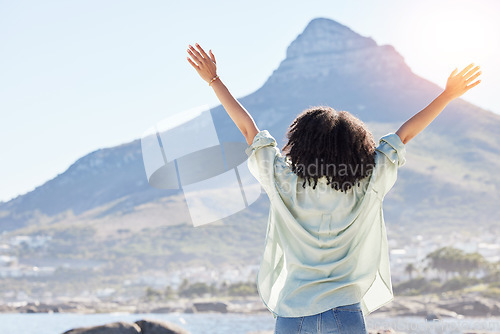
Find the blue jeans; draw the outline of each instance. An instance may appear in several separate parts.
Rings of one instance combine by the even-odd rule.
[[[316,315],[290,318],[277,316],[274,334],[362,334],[367,334],[364,318],[360,303],[355,304],[340,306]]]

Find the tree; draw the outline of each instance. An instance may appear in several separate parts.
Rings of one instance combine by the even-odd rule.
[[[414,264],[410,263],[408,264],[407,264],[405,268],[405,272],[409,275],[409,279],[411,280],[413,275],[413,272],[416,271],[416,266],[415,268]]]
[[[230,296],[249,296],[256,295],[258,294],[257,287],[255,282],[238,282],[240,283],[235,283],[230,285],[228,289],[228,292]]]
[[[203,282],[198,282],[187,286],[186,285],[183,289],[179,289],[178,292],[179,296],[187,297],[189,298],[197,296],[200,297],[209,294],[209,296],[213,292],[210,286]]]
[[[161,292],[151,287],[147,287],[146,290],[145,295],[146,299],[150,301],[160,299],[161,297]]]
[[[465,258],[463,260],[464,263],[463,268],[463,272],[468,275],[467,276],[471,277],[471,274],[476,273],[481,269],[486,267],[487,263],[487,262],[482,255],[476,252],[474,253],[466,254]]]
[[[452,247],[443,247],[428,254],[425,258],[429,260],[429,267],[438,271],[444,273],[445,279],[448,279],[450,273],[457,272],[458,260],[464,256],[463,251]]]
[[[166,286],[166,288],[164,290],[164,295],[165,299],[170,300],[175,298],[175,292],[172,288],[171,286]]]
[[[459,249],[447,246],[449,247],[443,247],[435,251],[428,254],[426,258],[429,262],[429,267],[438,271],[444,273],[446,279],[448,279],[450,274],[457,274],[461,276],[468,276],[486,266],[486,262],[483,256],[477,252],[473,253],[466,253]]]

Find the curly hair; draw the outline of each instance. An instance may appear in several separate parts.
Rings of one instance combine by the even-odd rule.
[[[327,106],[315,106],[305,110],[297,116],[288,129],[286,135],[288,142],[282,149],[291,165],[292,171],[305,180],[302,185],[305,189],[306,180],[310,186],[312,181],[314,181],[313,189],[315,189],[319,178],[325,176],[329,185],[336,190],[346,191],[356,184],[360,187],[360,181],[371,174],[375,161],[375,143],[372,134],[362,121],[347,111],[339,111]]]

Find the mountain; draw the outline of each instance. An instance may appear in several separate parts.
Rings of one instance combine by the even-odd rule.
[[[269,199],[264,194],[251,208],[213,224],[200,228],[189,227],[190,219],[184,198],[179,191],[154,189],[148,185],[142,160],[140,143],[138,139],[116,147],[96,150],[78,160],[63,173],[26,194],[0,204],[0,227],[6,238],[18,235],[48,235],[51,241],[40,251],[18,250],[20,261],[30,262],[63,257],[73,259],[89,258],[111,262],[100,274],[104,275],[119,274],[131,267],[166,270],[176,263],[198,262],[207,263],[206,254],[211,254],[208,263],[217,264],[242,261],[257,262],[264,241]],[[348,110],[364,121],[373,132],[376,139],[389,132],[395,132],[402,123],[429,103],[441,92],[441,87],[414,74],[397,51],[391,45],[378,45],[372,38],[362,36],[343,25],[328,18],[318,18],[311,21],[304,30],[288,47],[286,57],[260,89],[238,100],[252,115],[260,129],[267,129],[277,140],[280,147],[284,145],[285,131],[297,114],[311,105],[328,105],[338,110]],[[497,234],[500,175],[500,116],[459,99],[452,102],[431,125],[407,145],[407,164],[400,169],[397,184],[386,197],[384,212],[389,232],[403,245],[415,234],[441,234],[456,230],[476,231],[480,227]],[[245,141],[221,105],[211,110],[219,141]]]
[[[441,87],[414,74],[404,61],[403,57],[390,45],[379,46],[371,38],[361,36],[345,26],[327,18],[319,18],[311,21],[305,29],[287,49],[287,56],[259,90],[239,100],[251,113],[260,129],[269,129],[281,147],[286,143],[284,135],[288,126],[300,111],[312,105],[329,105],[338,110],[348,110],[365,122],[372,130],[376,139],[389,132],[395,132],[401,124],[432,101],[442,91]],[[469,227],[471,222],[485,227],[494,225],[497,221],[500,178],[496,172],[500,167],[500,116],[473,105],[461,99],[457,99],[448,105],[442,113],[420,134],[407,144],[407,163],[400,171],[397,185],[388,196],[385,205],[385,213],[388,223],[402,225],[410,229],[420,229],[422,225],[434,227],[438,224],[451,228],[458,226]],[[219,106],[212,114],[221,129],[232,128],[231,121]],[[234,138],[236,131],[220,133],[228,139]]]

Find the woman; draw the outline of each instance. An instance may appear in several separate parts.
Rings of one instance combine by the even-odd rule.
[[[288,142],[280,152],[275,140],[267,130],[259,130],[249,114],[230,93],[217,74],[215,57],[210,49],[209,55],[196,43],[197,49],[189,45],[187,60],[213,89],[227,112],[245,137],[249,147],[247,151],[249,169],[266,191],[271,202],[265,249],[258,276],[258,289],[263,302],[276,318],[275,333],[366,333],[364,317],[393,299],[386,232],[383,218],[382,205],[384,197],[396,181],[398,168],[405,163],[406,144],[431,123],[450,102],[478,84],[480,80],[473,82],[481,73],[478,66],[471,64],[459,72],[455,69],[448,78],[445,90],[425,108],[406,121],[396,132],[383,136],[376,147],[371,133],[362,122],[347,111],[339,111],[323,106],[309,108],[298,115],[287,131]]]

